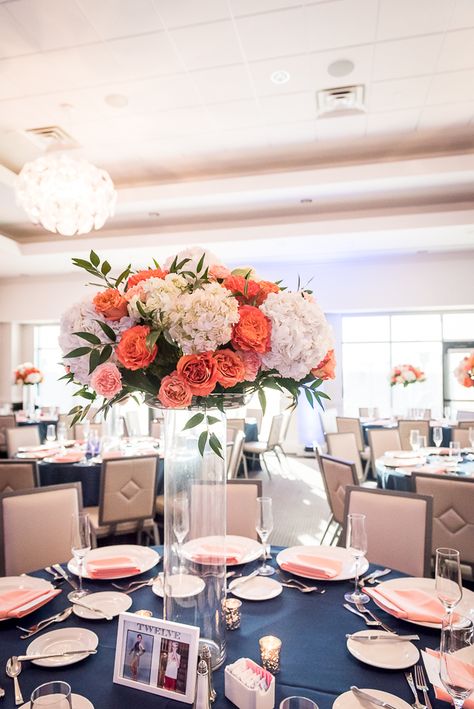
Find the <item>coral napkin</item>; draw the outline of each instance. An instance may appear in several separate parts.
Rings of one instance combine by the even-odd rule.
[[[453,699],[452,698],[445,689],[441,687],[434,684],[433,687],[435,694],[436,698],[443,701],[453,703]],[[463,663],[459,662],[459,672],[467,672],[472,677],[473,671],[474,673],[474,668]],[[463,707],[463,709],[474,709],[474,696],[465,700]],[[426,648],[426,652],[439,660],[439,652]]]
[[[137,566],[134,560],[126,556],[118,557],[102,558],[86,563],[87,572],[91,578],[106,579],[122,575],[131,575],[141,573],[142,569]]]
[[[440,624],[442,619],[445,615],[445,611],[441,602],[429,593],[421,589],[396,589],[382,588],[380,586],[376,589],[372,588],[364,588],[364,592],[372,598],[383,610],[396,617],[417,622],[427,622]]]
[[[208,564],[224,563],[229,564],[238,564],[242,557],[242,551],[239,547],[229,548],[228,546],[224,552],[222,546],[216,545],[203,545],[200,547],[201,551],[200,551],[192,555],[192,560],[197,563]]]
[[[423,465],[417,467],[413,469],[413,472],[425,472],[435,474],[443,474],[447,472],[446,466],[440,465],[439,466],[431,464]]]
[[[67,453],[56,455],[51,460],[56,463],[75,463],[81,461],[84,457],[84,453],[81,451],[72,451]]]
[[[48,590],[16,589],[0,593],[0,619],[15,618],[20,618],[45,604],[60,593],[62,591],[54,589]]]
[[[289,572],[302,575],[311,578],[321,579],[328,578],[333,578],[342,572],[342,562],[339,560],[312,555],[298,554],[295,562],[284,562],[280,564],[281,568]]]

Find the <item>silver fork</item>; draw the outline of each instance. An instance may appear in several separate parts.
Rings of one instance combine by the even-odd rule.
[[[154,582],[158,580],[160,574],[156,575],[158,576],[152,577],[146,580],[130,582],[124,586],[116,583],[112,583],[112,586],[126,593],[130,593],[140,589],[146,586],[151,586]]]
[[[368,618],[365,614],[361,613],[358,611],[352,606],[347,603],[344,603],[343,606],[345,609],[358,616],[362,618],[365,622],[367,626],[375,626],[380,627],[380,623],[377,621],[372,620]]]
[[[418,690],[423,692],[424,701],[427,708],[432,709],[432,706],[428,694],[428,688],[423,668],[421,664],[419,666],[418,663],[415,667],[415,685]]]
[[[387,632],[392,633],[397,633],[393,630],[387,625],[377,616],[373,613],[361,603],[359,601],[355,601],[355,604],[358,611],[371,617],[375,621]]]
[[[425,705],[420,702],[414,682],[413,677],[411,672],[405,672],[405,677],[416,701],[411,705],[415,709],[428,709]]]
[[[277,573],[285,584],[294,584],[304,589],[309,588],[316,590],[321,593],[323,593],[326,591],[321,591],[318,586],[312,586],[299,580],[289,576],[277,570]]]
[[[282,586],[287,588],[291,588],[300,592],[305,593],[315,592],[320,594],[324,594],[326,590],[321,590],[315,586],[305,586],[303,587],[289,583],[279,582]]]

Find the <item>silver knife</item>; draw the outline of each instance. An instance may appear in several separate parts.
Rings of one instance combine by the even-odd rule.
[[[81,607],[95,613],[103,618],[107,620],[112,620],[113,616],[109,615],[105,612],[97,607],[91,606],[78,600],[73,600],[72,604]]]
[[[420,639],[418,635],[400,635],[392,634],[376,635],[378,634],[362,635],[346,634],[346,638],[361,642],[371,641],[403,641],[418,640]]]
[[[54,569],[65,579],[74,590],[78,590],[80,588],[79,587],[75,580],[70,577],[62,567],[60,564],[55,564],[51,566]]]
[[[234,580],[235,581],[230,583],[228,587],[228,591],[232,592],[235,589],[239,588],[253,578],[257,576],[259,572],[258,569],[257,569],[247,576],[243,578]]]
[[[373,583],[375,579],[386,575],[391,573],[391,569],[386,568],[382,570],[376,570],[373,572],[368,574],[361,579],[360,578],[359,584],[362,585],[365,583]]]
[[[355,686],[351,686],[351,690],[355,696],[359,697],[360,699],[368,701],[378,706],[384,707],[386,709],[396,709],[394,706],[384,701],[379,699],[368,693],[359,689],[359,688]]]
[[[32,661],[42,659],[57,658],[66,657],[70,655],[83,654],[97,654],[97,649],[83,649],[81,650],[76,650],[66,651],[62,653],[50,654],[35,654],[18,656],[17,660],[21,662],[28,661]]]

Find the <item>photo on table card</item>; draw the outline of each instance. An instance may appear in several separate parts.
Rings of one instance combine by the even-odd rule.
[[[155,618],[147,618],[126,612],[119,615],[113,682],[133,688],[189,703],[194,702],[199,636],[199,628]]]

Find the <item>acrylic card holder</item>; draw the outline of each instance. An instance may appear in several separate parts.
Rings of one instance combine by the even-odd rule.
[[[248,658],[241,658],[234,663],[225,667],[225,696],[240,709],[273,709],[275,702],[275,679],[272,674]]]

